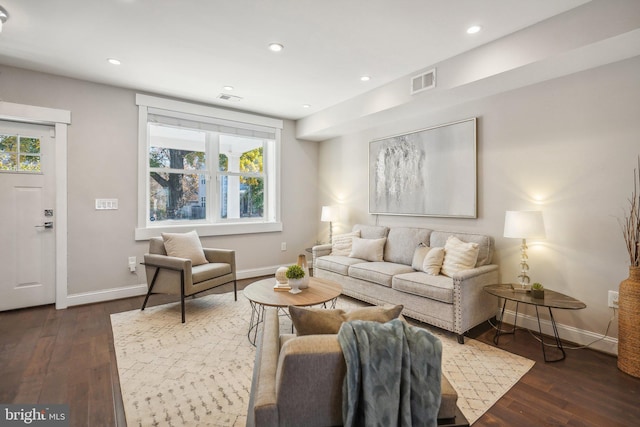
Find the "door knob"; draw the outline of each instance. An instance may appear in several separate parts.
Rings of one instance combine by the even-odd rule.
[[[38,228],[53,229],[53,222],[46,222],[42,225],[37,225],[34,227]]]

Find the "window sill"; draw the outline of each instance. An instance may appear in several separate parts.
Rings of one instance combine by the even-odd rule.
[[[135,240],[138,241],[148,240],[152,237],[159,237],[164,232],[180,233],[195,230],[200,237],[213,236],[263,233],[282,231],[283,227],[281,222],[271,222],[267,223],[240,223],[208,224],[206,225],[198,224],[171,225],[154,227],[140,228],[135,228]]]

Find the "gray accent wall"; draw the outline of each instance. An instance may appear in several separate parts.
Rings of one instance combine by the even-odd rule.
[[[136,255],[139,263],[147,249],[147,241],[136,242],[134,237],[137,215],[137,160],[138,110],[134,100],[137,91],[46,74],[22,69],[0,66],[0,100],[14,103],[69,110],[72,120],[68,133],[68,279],[67,293],[71,296],[88,294],[88,300],[108,299],[111,291],[146,283],[144,269],[140,265],[135,273],[129,273],[127,257]],[[250,277],[274,272],[277,266],[295,263],[298,255],[315,242],[320,215],[317,191],[317,143],[295,139],[295,122],[285,120],[282,135],[281,179],[283,232],[201,238],[204,246],[234,249],[237,255],[237,264],[240,277]],[[95,209],[95,198],[118,198],[119,210],[99,211]],[[281,251],[281,242],[287,242],[287,251]]]

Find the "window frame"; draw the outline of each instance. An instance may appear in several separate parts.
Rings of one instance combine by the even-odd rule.
[[[136,103],[138,110],[138,199],[137,225],[135,232],[135,240],[147,240],[152,237],[160,236],[162,232],[180,232],[196,230],[200,236],[207,236],[260,233],[282,231],[280,181],[280,163],[282,120],[241,112],[140,94],[136,94]],[[199,116],[216,120],[235,122],[240,129],[243,125],[268,127],[273,128],[275,136],[275,144],[265,144],[262,149],[270,152],[264,155],[263,171],[265,180],[264,185],[269,187],[269,202],[265,201],[264,219],[260,222],[243,219],[221,220],[218,213],[208,212],[209,218],[216,222],[202,222],[202,220],[187,221],[182,223],[152,225],[147,222],[147,215],[149,195],[149,153],[148,124],[149,108],[163,109],[167,112],[175,112],[177,118],[185,114]],[[217,186],[217,173],[208,178],[210,185]],[[219,199],[219,190],[217,189],[211,193]],[[207,210],[213,209],[211,201],[207,205]],[[217,168],[211,171],[217,172]]]

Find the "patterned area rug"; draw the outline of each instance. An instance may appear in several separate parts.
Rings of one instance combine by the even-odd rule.
[[[123,399],[128,426],[245,426],[255,351],[246,337],[251,310],[248,300],[239,291],[238,301],[234,302],[232,293],[212,295],[187,300],[186,323],[180,323],[180,304],[175,303],[110,315]],[[467,338],[464,345],[458,345],[455,336],[436,329],[432,331],[443,341],[443,370],[459,395],[458,405],[471,424],[485,412],[533,366],[533,361]],[[365,305],[347,298],[340,298],[336,307],[343,308]],[[282,322],[283,331],[291,331],[288,319]]]

